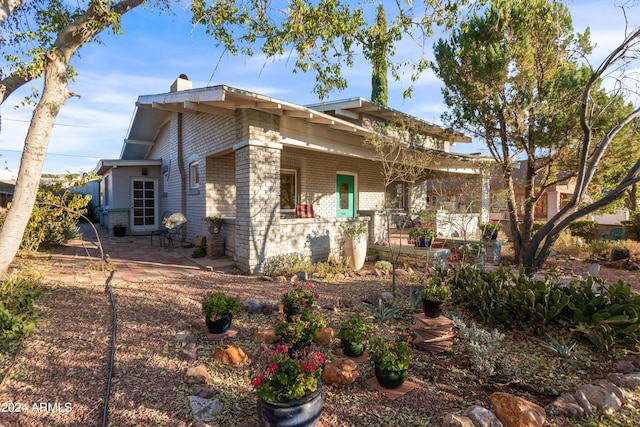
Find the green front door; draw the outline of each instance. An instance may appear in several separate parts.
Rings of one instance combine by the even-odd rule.
[[[336,216],[339,218],[350,218],[355,217],[354,180],[354,176],[350,175],[342,175],[338,174],[336,180],[336,193],[337,201],[336,199],[337,207]]]

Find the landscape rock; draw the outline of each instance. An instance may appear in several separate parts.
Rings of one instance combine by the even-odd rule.
[[[545,410],[548,415],[556,417],[558,416],[562,416],[570,418],[576,418],[585,415],[585,410],[576,400],[573,394],[566,393],[557,398],[555,401],[545,406]]]
[[[209,422],[215,420],[215,414],[219,413],[223,408],[222,404],[218,402],[196,396],[189,396],[188,398],[190,405],[194,421],[197,422]]]
[[[308,273],[305,271],[299,271],[296,273],[296,277],[298,281],[307,281],[308,279]]]
[[[503,425],[499,419],[490,411],[483,407],[479,405],[474,405],[466,409],[463,415],[464,416],[472,420],[475,427],[503,427]]]
[[[636,369],[640,369],[640,354],[634,353],[628,353],[625,357],[620,360],[626,361],[632,363],[635,367]]]
[[[334,336],[334,330],[330,327],[325,327],[317,334],[314,340],[314,343],[321,346],[328,345],[331,341]]]
[[[623,392],[620,388],[610,381],[605,379],[600,379],[596,381],[595,380],[594,384],[604,388],[615,394],[620,401],[622,406],[626,403],[626,399]]]
[[[391,302],[394,300],[394,296],[392,293],[388,292],[384,292],[380,294],[382,301],[385,303]]]
[[[592,384],[582,385],[578,390],[578,392],[582,392],[590,404],[596,407],[600,411],[607,414],[613,414],[619,410],[622,404],[622,403],[614,393],[602,387]]]
[[[280,338],[276,334],[274,329],[259,329],[252,335],[252,341],[254,342],[273,343],[278,342]]]
[[[443,420],[443,427],[474,427],[473,421],[468,417],[451,414],[447,414]]]
[[[211,375],[205,365],[200,365],[194,368],[188,368],[186,372],[186,377],[185,381],[190,384],[202,384],[207,382],[211,379]]]
[[[193,361],[197,360],[197,350],[198,348],[195,343],[192,342],[187,344],[182,348],[180,349],[178,353],[178,357],[180,360],[187,361]]]
[[[246,363],[248,361],[248,357],[242,348],[232,345],[226,345],[224,349],[222,348],[215,348],[213,354],[215,360],[226,365],[235,366]]]
[[[278,304],[275,302],[270,300],[266,300],[261,303],[261,313],[265,315],[270,315],[274,312],[278,310]]]
[[[634,365],[631,361],[622,359],[616,362],[616,370],[619,372],[627,374],[632,372],[636,369]]]
[[[243,309],[250,313],[255,314],[260,313],[261,311],[261,305],[256,299],[248,298],[249,299],[244,299],[240,304]]]
[[[632,390],[640,388],[640,373],[637,373],[626,375],[618,373],[612,373],[614,374],[609,374],[607,378],[613,383],[619,387],[627,388]]]
[[[329,363],[325,364],[324,371],[324,382],[330,385],[339,386],[351,384],[357,380],[361,375],[359,371],[357,363],[350,359],[346,358],[339,358]]]
[[[190,343],[194,343],[196,340],[195,336],[189,331],[188,330],[184,330],[179,332],[175,335],[175,339],[183,344],[183,346]]]
[[[583,391],[579,390],[578,390],[574,393],[574,397],[576,401],[584,410],[586,415],[592,416],[593,414],[593,408]]]
[[[490,395],[490,400],[494,411],[499,420],[507,427],[539,427],[543,426],[546,420],[546,413],[544,409],[538,405],[520,397],[508,393],[500,392],[495,392]]]
[[[199,386],[195,386],[192,394],[201,398],[208,399],[212,397],[216,394],[215,390],[210,387],[202,385],[197,385]]]

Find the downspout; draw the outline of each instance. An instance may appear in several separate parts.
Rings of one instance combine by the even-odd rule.
[[[186,210],[187,208],[186,197],[188,190],[187,186],[183,152],[183,113],[177,113],[177,160],[181,183],[180,188],[182,189],[180,192],[181,201],[180,199],[181,212],[186,216],[187,214]],[[182,237],[184,240],[184,235]]]

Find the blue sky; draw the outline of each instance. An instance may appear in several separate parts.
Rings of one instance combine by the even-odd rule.
[[[313,79],[312,74],[292,73],[293,61],[285,59],[266,63],[264,57],[220,56],[221,52],[201,29],[192,30],[187,12],[177,12],[176,16],[159,15],[156,11],[140,8],[126,15],[123,20],[123,36],[102,35],[103,43],[84,47],[74,64],[79,75],[70,90],[79,95],[68,100],[60,113],[53,131],[44,168],[45,173],[74,173],[91,171],[101,159],[118,159],[129,126],[138,96],[168,92],[171,84],[179,74],[186,73],[196,88],[224,84],[301,104],[318,103],[318,97],[312,93]],[[615,5],[633,3],[627,0],[568,0],[576,31],[582,32],[588,25],[591,29],[591,40],[598,45],[589,61],[596,67],[608,52],[624,39],[624,13]],[[31,87],[42,83],[35,82],[12,95],[2,107],[2,126],[0,134],[0,169],[6,168],[17,172],[23,145],[32,112],[31,108],[14,108]],[[402,94],[408,83],[390,81],[389,106],[433,123],[440,123],[440,115],[445,110],[440,89],[442,83],[429,71],[417,84],[412,99],[403,99]],[[330,95],[330,100],[358,97],[370,98],[370,65],[359,61],[355,68],[343,70],[349,81],[348,90]],[[459,144],[453,151],[487,153],[481,143]],[[640,5],[626,12],[631,27],[640,25]],[[416,47],[406,43],[399,50],[399,58],[409,58]]]

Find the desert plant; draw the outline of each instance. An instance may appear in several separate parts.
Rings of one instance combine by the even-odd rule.
[[[469,328],[460,317],[453,316],[452,320],[455,326],[458,330],[459,335],[463,341],[470,356],[473,371],[477,374],[483,376],[491,376],[495,374],[495,369],[497,358],[496,350],[500,342],[504,339],[504,335],[495,329],[490,332],[477,327],[474,322]]]
[[[370,305],[370,310],[374,318],[380,322],[385,322],[392,319],[397,312],[400,311],[401,307],[389,307],[384,304],[380,298],[377,306]]]
[[[382,271],[391,271],[393,267],[393,265],[388,261],[384,260],[380,260],[375,262],[374,267],[375,268]]]
[[[550,341],[549,343],[540,340],[541,345],[546,348],[556,353],[560,357],[564,359],[568,359],[573,358],[577,351],[576,349],[577,343],[574,341],[567,343],[563,337],[560,341],[549,335]]]
[[[302,254],[295,252],[293,253],[283,254],[267,258],[265,261],[264,271],[266,275],[273,277],[280,276],[289,276],[295,274],[296,272],[304,270],[308,267],[309,263]]]
[[[341,227],[346,238],[351,238],[361,236],[367,234],[368,230],[367,225],[360,223],[351,223],[347,224],[342,224]]]

